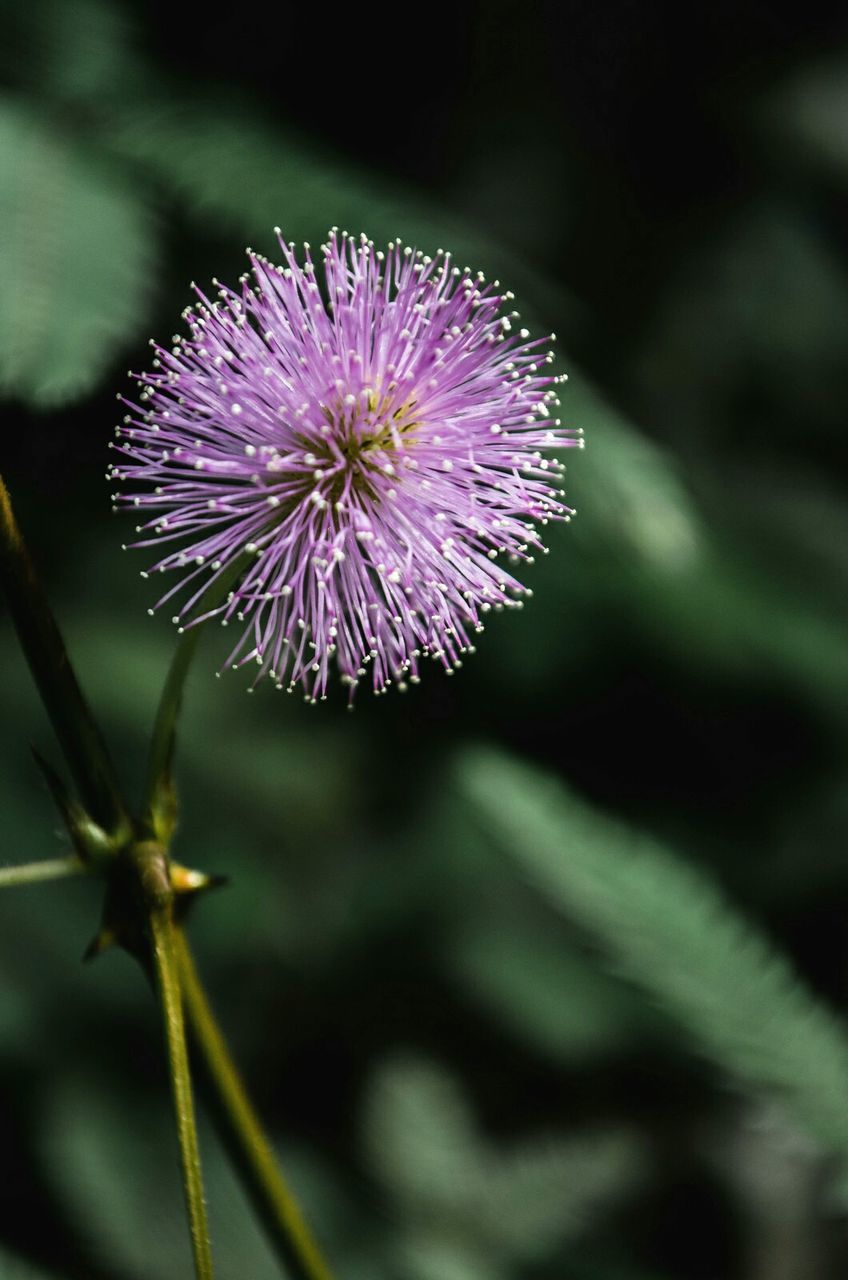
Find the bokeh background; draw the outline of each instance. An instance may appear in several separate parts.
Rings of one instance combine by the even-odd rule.
[[[192,932],[217,1008],[289,1173],[342,1280],[832,1280],[848,1274],[848,928],[848,640],[845,427],[848,395],[848,27],[843,8],[746,0],[732,6],[492,0],[345,12],[284,3],[213,7],[99,0],[5,0],[0,7],[0,372],[4,401],[0,461],[85,685],[136,795],[153,705],[175,640],[167,619],[150,619],[142,553],[120,553],[132,530],[110,512],[106,449],[128,369],[147,365],[147,338],[179,331],[190,280],[237,279],[247,244],[274,255],[273,227],[318,243],[332,224],[455,254],[514,288],[525,324],[559,334],[566,422],[586,429],[586,452],[569,460],[569,495],[579,513],[531,573],[535,599],[522,613],[496,618],[462,673],[345,711],[343,695],[315,709],[265,690],[247,699],[237,673],[217,682],[218,635],[201,648],[181,729],[179,858],[232,878],[196,910]],[[148,990],[128,957],[78,960],[99,919],[97,889],[73,882],[7,893],[0,906],[0,1275],[25,1280],[177,1280],[191,1273],[158,1029]],[[28,752],[30,741],[59,761],[5,613],[1,613],[0,858],[9,862],[56,854],[58,825]],[[203,1130],[213,1230],[222,1280],[269,1280],[279,1273],[208,1128]]]

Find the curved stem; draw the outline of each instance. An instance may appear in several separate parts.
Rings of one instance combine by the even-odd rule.
[[[171,783],[171,772],[176,730],[186,678],[201,634],[201,626],[187,629],[180,638],[168,671],[157,709],[149,752],[146,788],[142,812],[157,830],[158,824],[156,813],[165,808],[173,809],[175,803]]]
[[[170,904],[151,911],[150,926],[154,963],[163,1012],[169,1058],[172,1089],[179,1139],[184,1189],[190,1225],[196,1280],[213,1280],[214,1275],[189,1066],[175,940],[175,933]]]
[[[57,625],[33,566],[14,515],[8,491],[0,475],[0,579],[21,644],[45,707],[87,811],[110,834],[129,833],[130,821],[121,796],[116,774],[104,742],[79,686]]]
[[[50,859],[14,866],[0,867],[0,888],[15,887],[90,873],[92,868],[75,855],[62,858]]]
[[[331,1273],[314,1240],[294,1196],[286,1184],[239,1075],[208,1001],[184,932],[178,927],[175,932],[175,950],[187,1018],[200,1053],[210,1089],[216,1120],[256,1211],[263,1223],[280,1258],[298,1280],[332,1280]]]
[[[148,816],[155,810],[164,790],[170,790],[170,777],[176,729],[185,683],[203,628],[203,623],[187,627],[182,633],[170,666],[157,708],[148,760],[147,780],[143,813]],[[196,605],[196,616],[202,616],[220,604],[250,559],[249,555],[241,555],[212,582]]]

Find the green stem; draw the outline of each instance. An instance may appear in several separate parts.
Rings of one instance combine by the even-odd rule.
[[[0,476],[0,579],[20,641],[43,702],[87,811],[110,834],[129,832],[130,822],[121,797],[116,774],[103,739],[85,700],[71,665],[59,630],[33,566],[14,515],[8,490]]]
[[[144,813],[150,815],[160,801],[163,789],[168,790],[170,786],[170,777],[176,729],[186,679],[205,624],[186,627],[180,638],[170,666],[157,708],[148,760],[148,769]],[[194,608],[195,616],[200,616],[219,606],[251,558],[243,554],[211,583]]]
[[[201,634],[201,627],[192,627],[181,636],[170,665],[157,709],[149,752],[146,788],[142,812],[150,829],[161,838],[170,838],[176,819],[176,797],[171,776],[176,730],[186,678]]]
[[[332,1280],[331,1273],[312,1237],[295,1198],[283,1179],[272,1150],[253,1108],[208,1001],[184,932],[179,927],[175,932],[175,952],[188,1021],[198,1047],[210,1090],[216,1120],[255,1209],[282,1261],[298,1280]]]
[[[90,873],[90,867],[79,858],[74,855],[66,857],[40,861],[16,866],[0,867],[0,888],[15,887]]]
[[[188,1057],[178,963],[175,942],[176,937],[171,904],[169,900],[152,908],[149,919],[154,963],[164,1018],[174,1105],[178,1131],[185,1197],[189,1218],[196,1280],[213,1280],[214,1275]]]

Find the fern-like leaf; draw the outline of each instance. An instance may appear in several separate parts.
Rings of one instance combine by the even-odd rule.
[[[114,355],[135,332],[142,317],[154,249],[152,220],[136,189],[112,173],[105,163],[78,149],[48,122],[9,99],[0,101],[0,391],[38,407],[53,407],[87,394]]]
[[[278,124],[273,126],[241,102],[197,99],[186,101],[161,101],[156,105],[127,106],[112,118],[102,137],[122,157],[142,166],[168,190],[178,195],[180,207],[247,238],[251,245],[274,253],[273,227],[279,224],[288,240],[323,238],[334,223],[355,234],[363,231],[379,242],[397,238],[431,252],[440,245],[451,252],[455,261],[494,274],[508,274],[509,285],[544,312],[563,318],[574,312],[575,303],[523,257],[428,199],[421,191],[368,170]]]
[[[704,873],[683,862],[648,837],[633,832],[591,808],[552,779],[494,752],[475,751],[460,759],[458,781],[498,843],[504,846],[548,897],[603,944],[619,972],[657,999],[715,1063],[750,1091],[776,1093],[827,1149],[848,1157],[848,1035],[838,1021],[801,982],[792,967],[751,922],[741,917]]]
[[[627,1130],[597,1130],[577,1136],[541,1135],[507,1146],[493,1144],[479,1131],[459,1083],[442,1066],[405,1054],[386,1061],[374,1079],[366,1104],[365,1131],[372,1169],[400,1207],[410,1256],[423,1256],[453,1246],[480,1260],[480,1275],[490,1275],[493,1262],[540,1259],[550,1254],[560,1242],[578,1235],[598,1214],[600,1209],[629,1189],[642,1170],[642,1153],[637,1139]]]

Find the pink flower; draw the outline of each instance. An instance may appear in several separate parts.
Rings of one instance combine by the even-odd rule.
[[[150,514],[140,546],[163,546],[156,570],[179,578],[159,604],[184,591],[175,620],[185,627],[211,616],[243,624],[230,664],[253,663],[280,688],[302,685],[309,701],[324,697],[333,664],[352,693],[366,677],[376,692],[418,680],[422,657],[436,658],[449,671],[461,664],[490,609],[520,607],[528,594],[513,570],[543,547],[536,526],[571,517],[562,500],[561,465],[549,451],[583,443],[580,434],[560,427],[548,339],[533,339],[499,311],[511,295],[458,267],[440,250],[433,259],[393,243],[385,251],[333,231],[317,269],[307,245],[303,266],[281,239],[284,268],[252,253],[240,294],[222,286],[214,303],[201,294],[185,314],[191,337],[155,351],[154,372],[136,375],[142,391],[118,430],[120,459],[110,473],[128,489],[116,499]],[[217,579],[223,596],[215,608],[199,613],[198,601]],[[223,586],[240,560],[245,565],[227,593]]]

